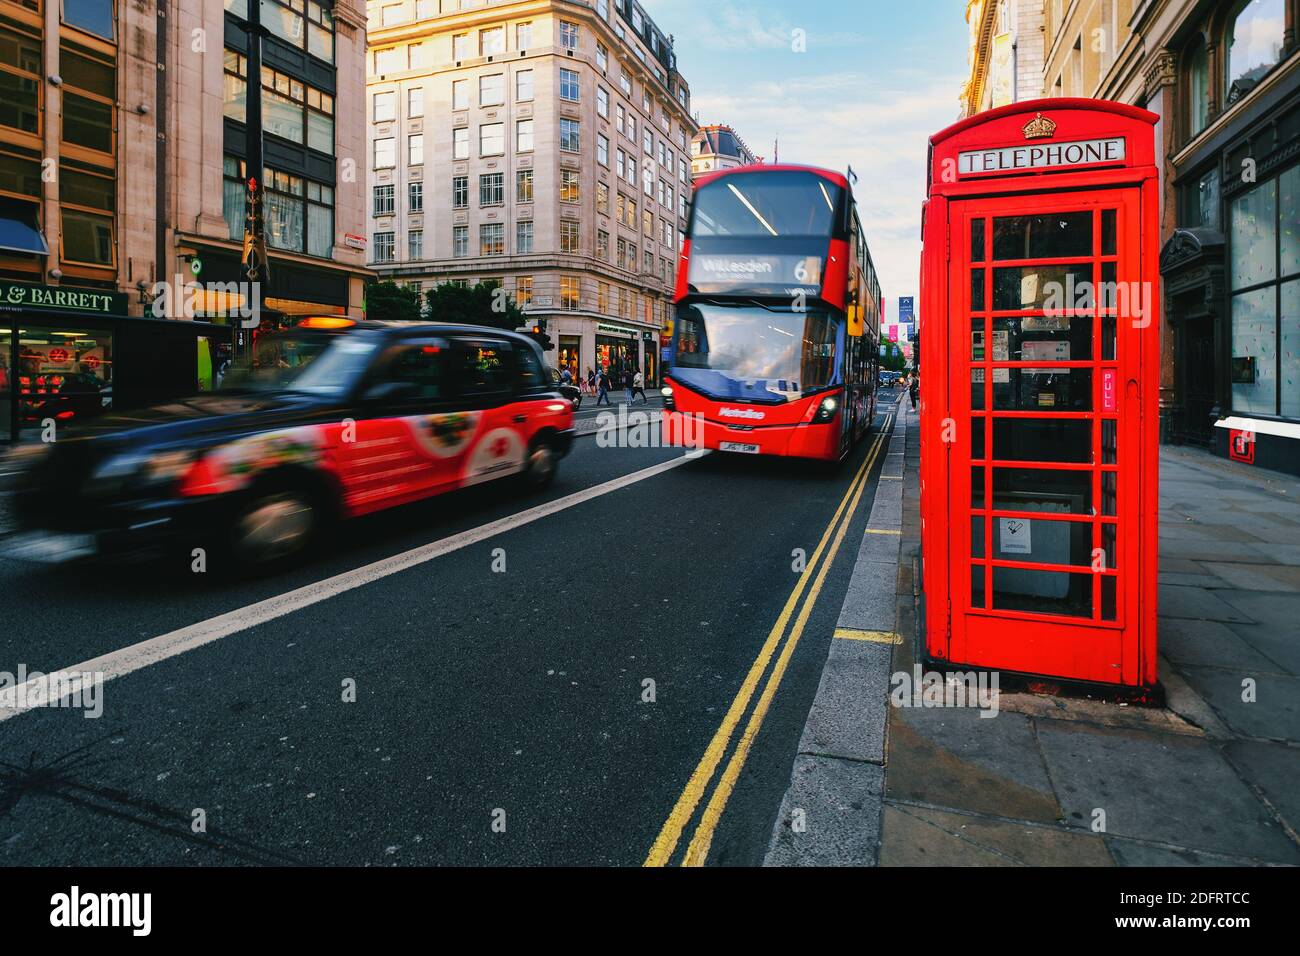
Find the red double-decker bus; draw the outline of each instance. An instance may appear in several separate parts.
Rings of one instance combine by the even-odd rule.
[[[868,430],[874,416],[879,351],[880,291],[849,182],[844,175],[811,167],[759,165],[718,172],[698,180],[676,280],[675,312],[666,355],[664,441],[736,453],[841,460]]]

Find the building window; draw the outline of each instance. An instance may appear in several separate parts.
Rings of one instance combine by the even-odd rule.
[[[610,298],[610,287],[608,283],[602,281],[597,283],[597,292],[598,296],[597,307],[597,311],[601,314],[609,314]]]
[[[35,119],[37,100],[33,87],[29,101],[26,92],[27,86],[18,79],[22,74],[14,70],[9,57],[5,57],[0,66],[4,74],[4,97],[7,106],[0,113],[0,124],[20,129],[25,132],[36,132]],[[235,51],[224,49],[223,116],[241,123],[246,122],[247,87],[247,58]],[[22,64],[27,56],[26,38],[0,27],[0,41],[15,52],[11,56]],[[35,49],[35,65],[39,71],[41,60],[39,44]],[[15,93],[19,95],[17,111],[10,104]],[[17,124],[15,120],[24,120],[30,115],[30,128],[24,128],[29,123]]]
[[[453,177],[452,188],[453,209],[464,209],[468,207],[468,176]]]
[[[534,71],[530,69],[528,70],[522,70],[516,73],[516,100],[519,102],[528,102],[534,100]]]
[[[533,295],[533,278],[530,276],[518,276],[515,281],[515,301],[518,307],[522,310],[526,309],[531,306]]]
[[[603,261],[608,261],[609,257],[609,233],[603,230],[598,230],[596,241],[596,254],[597,258]]]
[[[468,34],[459,34],[453,36],[452,40],[453,46],[453,60],[458,61],[462,61],[469,58],[469,39]]]
[[[580,278],[576,276],[560,276],[560,288],[561,308],[568,311],[577,311],[580,307]]]
[[[408,233],[408,260],[417,262],[423,259],[423,230],[413,230]]]
[[[65,43],[60,48],[60,67],[64,81],[62,92],[62,142],[110,154],[114,152],[114,104],[116,97],[116,71],[112,63],[89,55],[81,55],[79,46],[75,50]],[[303,119],[299,110],[299,123]]]
[[[576,102],[580,101],[580,89],[578,73],[572,70],[560,69],[560,98],[565,101]]]
[[[423,212],[423,189],[422,182],[413,182],[408,184],[408,211],[415,213]]]
[[[460,225],[458,226],[453,226],[453,258],[463,258],[468,257],[468,226]]]
[[[518,152],[531,152],[534,148],[534,121],[530,119],[516,121],[516,137],[517,143],[516,148]]]
[[[626,71],[621,71],[619,83],[620,83],[620,87],[625,96],[631,97],[632,93],[632,84],[629,76]]]
[[[484,57],[489,56],[495,56],[505,52],[505,28],[500,26],[479,30],[479,55]]]
[[[504,123],[493,123],[491,124],[481,124],[480,129],[480,156],[504,155],[505,151]]]
[[[1230,204],[1230,249],[1232,364],[1232,407],[1235,412],[1300,419],[1300,235],[1293,225],[1300,220],[1300,166],[1293,166],[1278,177],[1259,184]]]
[[[581,252],[580,241],[580,226],[578,222],[570,220],[563,220],[560,224],[560,253],[573,255]]]
[[[533,202],[533,192],[534,176],[533,169],[517,170],[516,181],[516,203],[525,204]]]
[[[504,86],[505,74],[494,74],[480,77],[479,82],[480,91],[479,106],[483,107],[501,105],[505,102]]]
[[[580,202],[580,176],[578,170],[562,169],[560,183],[560,202],[565,203],[575,204]]]
[[[505,252],[504,231],[504,223],[485,223],[480,225],[480,256],[503,256]]]
[[[373,215],[377,217],[394,214],[394,186],[390,184],[375,186],[373,190]]]
[[[115,39],[115,12],[113,0],[62,0],[62,18],[64,23],[111,41]]]
[[[560,147],[562,151],[576,153],[580,151],[580,126],[579,121],[561,117],[560,124]]]
[[[560,21],[560,36],[562,48],[576,51],[578,47],[579,31],[578,25],[574,23],[566,21]]]
[[[115,194],[114,182],[111,176],[61,166],[58,171],[62,242],[62,257],[65,261],[97,266],[112,267],[115,263],[115,228],[114,224]]]
[[[390,137],[374,140],[374,169],[394,168],[396,164],[395,151],[395,139]]]
[[[534,228],[532,220],[518,221],[516,227],[516,254],[524,255],[533,253]]]
[[[608,119],[609,115],[609,94],[604,88],[598,87],[596,91],[597,114],[603,118]]]
[[[408,138],[408,165],[413,166],[422,166],[424,161],[423,142],[423,134],[411,134]]]
[[[454,129],[453,136],[453,159],[462,160],[469,158],[469,129],[464,127]]]
[[[532,29],[533,23],[530,21],[517,24],[516,29],[516,49],[522,52],[526,51],[532,47]]]
[[[374,93],[372,100],[372,117],[375,122],[388,122],[396,119],[396,94],[390,91]]]
[[[499,172],[480,175],[480,206],[498,206],[504,204],[504,173]]]
[[[407,90],[408,108],[407,114],[409,118],[421,118],[424,114],[424,91],[423,87],[414,87]]]
[[[390,231],[375,233],[373,242],[374,252],[374,262],[380,263],[391,262],[395,260],[395,234]]]
[[[596,206],[598,214],[608,215],[609,211],[609,190],[607,185],[603,182],[598,182],[596,188]]]
[[[596,157],[599,164],[608,168],[609,162],[609,143],[608,138],[601,134],[597,134],[597,142]]]
[[[1227,73],[1225,85],[1227,105],[1231,105],[1248,93],[1281,60],[1285,34],[1286,0],[1243,0],[1238,3],[1229,19],[1225,39]]]
[[[469,108],[468,89],[468,81],[463,79],[453,80],[452,89],[452,101],[454,110],[465,110]]]
[[[608,50],[603,44],[598,42],[596,52],[596,59],[597,65],[602,74],[606,74],[608,65]]]

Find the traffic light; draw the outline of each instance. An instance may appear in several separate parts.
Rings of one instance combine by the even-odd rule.
[[[554,348],[554,343],[547,334],[547,321],[544,317],[535,320],[529,329],[525,334],[532,338],[537,342],[544,352],[551,352]]]

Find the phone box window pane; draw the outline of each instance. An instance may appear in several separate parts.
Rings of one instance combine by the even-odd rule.
[[[1093,250],[1093,215],[1091,211],[1033,216],[995,218],[993,232],[993,257],[998,261],[1092,256]]]

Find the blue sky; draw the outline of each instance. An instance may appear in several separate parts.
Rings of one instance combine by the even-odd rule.
[[[662,31],[674,35],[679,68],[692,87],[693,107],[701,123],[730,123],[755,152],[771,161],[774,139],[780,138],[780,159],[842,170],[851,164],[860,177],[855,193],[887,301],[887,316],[893,321],[899,295],[916,295],[920,248],[920,208],[924,197],[927,138],[957,119],[959,93],[966,74],[967,31],[962,0],[640,0]],[[794,30],[806,31],[807,52],[792,51]]]

